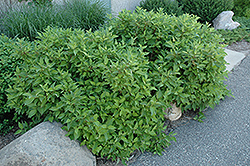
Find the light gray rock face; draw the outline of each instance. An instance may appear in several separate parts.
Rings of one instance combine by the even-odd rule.
[[[232,18],[234,14],[232,11],[224,11],[218,15],[213,21],[214,28],[217,29],[222,29],[227,30],[225,29],[230,30],[235,29],[239,26],[241,25],[237,22],[234,22],[232,19]]]
[[[92,153],[88,150],[86,146],[80,147],[79,143],[65,136],[66,132],[61,129],[61,124],[56,122],[52,123],[48,122],[43,122],[27,132],[23,135],[12,142],[0,150],[0,165],[3,166],[63,166],[61,165],[70,166],[96,166],[96,160]]]

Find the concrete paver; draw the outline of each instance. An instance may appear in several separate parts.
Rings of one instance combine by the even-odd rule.
[[[226,70],[230,71],[235,67],[240,64],[241,61],[245,58],[245,54],[231,50],[227,49],[225,49],[226,54],[227,52],[227,57],[226,55],[225,59],[229,64],[226,65],[227,69]]]

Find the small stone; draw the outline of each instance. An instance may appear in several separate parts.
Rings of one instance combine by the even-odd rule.
[[[217,29],[231,30],[235,29],[239,26],[241,25],[237,22],[234,22],[232,19],[232,18],[234,14],[232,11],[224,11],[218,15],[213,21],[214,28]]]
[[[166,113],[165,118],[171,120],[169,121],[174,121],[179,119],[182,115],[182,112],[180,107],[177,107],[175,103],[173,104],[174,103],[170,103],[170,104],[172,108],[167,108],[164,112]]]

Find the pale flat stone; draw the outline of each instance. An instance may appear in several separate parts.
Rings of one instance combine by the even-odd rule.
[[[0,150],[0,165],[3,166],[46,166],[44,165],[51,166],[96,166],[96,160],[92,153],[85,147],[87,146],[80,147],[79,142],[72,140],[68,137],[64,136],[67,132],[61,129],[61,124],[56,122],[52,123],[48,122],[43,122],[30,130]]]
[[[230,64],[226,65],[226,70],[230,71],[235,67],[240,64],[243,59],[245,58],[245,54],[244,54],[240,52],[232,51],[234,50],[225,49],[225,52],[228,54],[225,56],[225,60]]]

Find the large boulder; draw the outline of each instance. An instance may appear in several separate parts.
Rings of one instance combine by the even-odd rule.
[[[213,21],[213,25],[215,29],[222,29],[227,30],[225,29],[230,30],[235,29],[239,26],[241,25],[237,22],[234,22],[232,19],[232,18],[234,14],[232,11],[224,11],[218,15]]]
[[[43,166],[47,165],[56,166],[62,165],[73,166],[96,166],[96,159],[88,149],[84,146],[81,147],[77,141],[72,140],[68,137],[64,136],[67,132],[61,129],[61,124],[56,122],[52,123],[48,122],[43,122],[37,126],[27,132],[0,150],[0,166],[30,166],[39,165]]]

